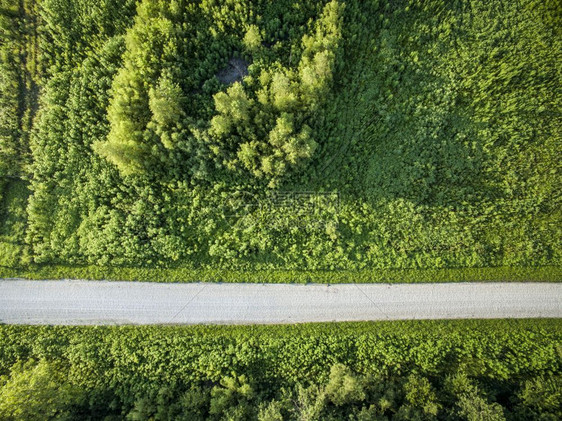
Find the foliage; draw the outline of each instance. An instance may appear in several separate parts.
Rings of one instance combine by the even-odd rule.
[[[126,279],[134,272],[176,279],[218,278],[273,279],[342,281],[409,277],[414,281],[456,273],[454,279],[510,278],[559,278],[562,249],[559,142],[560,17],[556,2],[531,0],[515,3],[504,0],[463,2],[453,1],[252,1],[204,2],[149,0],[140,1],[48,0],[24,3],[24,11],[3,0],[2,14],[18,13],[18,19],[0,19],[3,41],[2,106],[0,141],[0,185],[9,186],[7,175],[28,178],[31,196],[16,213],[27,213],[24,239],[29,251],[12,254],[6,272],[27,273],[92,273]]]
[[[28,248],[25,244],[25,233],[27,222],[27,215],[25,211],[25,207],[29,194],[28,187],[25,182],[18,180],[12,180],[5,186],[4,197],[0,196],[0,219],[2,223],[0,226],[0,267],[13,268],[20,268],[29,262],[29,255]]]
[[[559,320],[506,320],[500,321],[430,321],[291,325],[281,326],[109,327],[54,327],[0,326],[0,375],[6,375],[0,387],[0,414],[10,420],[19,411],[28,411],[28,420],[39,414],[48,420],[66,414],[73,419],[174,420],[218,419],[223,420],[320,420],[351,419],[355,420],[418,419],[556,419],[560,417],[561,325]],[[19,398],[34,390],[29,406],[22,405]]]
[[[18,166],[19,155],[18,150],[18,141],[20,134],[20,127],[21,111],[20,107],[21,93],[21,78],[19,74],[22,65],[21,61],[22,37],[19,31],[21,24],[21,13],[18,2],[13,0],[1,0],[0,5],[0,180],[9,175],[14,175]]]
[[[25,421],[30,421],[50,419],[68,419],[71,411],[70,405],[79,400],[78,391],[64,377],[65,370],[55,366],[43,360],[38,363],[30,360],[25,363],[17,363],[12,367],[9,377],[0,383],[0,418],[4,420]]]
[[[347,271],[264,270],[258,271],[248,271],[216,269],[148,268],[90,266],[37,265],[31,264],[24,267],[13,268],[14,263],[6,267],[0,266],[0,277],[24,277],[30,279],[81,279],[134,281],[139,280],[157,282],[221,282],[238,283],[242,282],[261,283],[305,283],[314,282],[331,284],[342,283],[395,283],[485,281],[517,282],[528,281],[558,282],[562,275],[560,267],[517,268],[507,267],[491,268],[419,269],[386,269]]]

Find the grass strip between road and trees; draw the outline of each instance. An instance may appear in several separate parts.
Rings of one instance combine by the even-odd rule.
[[[558,266],[518,268],[509,267],[487,268],[419,269],[388,269],[345,271],[303,271],[289,270],[247,271],[174,268],[145,268],[49,265],[32,265],[22,269],[0,267],[0,278],[47,279],[77,279],[129,281],[176,282],[274,283],[415,283],[484,281],[497,282],[521,282],[525,281],[548,282],[559,282],[562,277],[562,268]]]

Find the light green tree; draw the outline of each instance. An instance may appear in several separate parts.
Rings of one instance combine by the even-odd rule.
[[[341,406],[350,403],[363,401],[365,399],[366,395],[360,378],[354,375],[348,367],[342,364],[336,364],[331,368],[329,381],[325,389],[326,396],[335,406]]]
[[[159,79],[158,85],[149,90],[149,106],[153,119],[160,127],[165,128],[179,123],[184,114],[182,108],[183,93],[178,84],[174,83],[169,76],[165,76]]]
[[[249,99],[242,85],[238,81],[228,88],[227,92],[220,92],[215,95],[214,98],[216,110],[223,116],[228,116],[234,124],[246,121],[250,118],[250,111],[253,104],[253,100]]]
[[[255,25],[250,25],[244,37],[243,42],[246,48],[251,52],[255,52],[260,46],[262,42],[262,37],[260,33],[259,28]]]
[[[69,419],[71,412],[71,405],[79,400],[81,393],[78,388],[68,383],[62,369],[43,360],[38,363],[31,361],[16,364],[12,369],[9,377],[2,380],[0,391],[0,420],[25,421],[62,420]]]
[[[279,71],[273,73],[271,82],[270,93],[271,99],[273,104],[278,110],[283,112],[292,110],[297,107],[298,95],[297,84],[291,81],[290,77],[283,72]]]

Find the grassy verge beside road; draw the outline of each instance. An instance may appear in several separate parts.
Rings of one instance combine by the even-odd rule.
[[[246,271],[174,268],[170,269],[85,266],[31,265],[23,269],[0,267],[0,277],[5,278],[19,277],[29,279],[74,279],[173,282],[237,282],[260,283],[399,283],[434,282],[497,281],[533,281],[556,282],[562,280],[562,267],[515,268],[511,267],[489,268],[425,269],[389,269],[350,271],[298,271],[292,270]]]

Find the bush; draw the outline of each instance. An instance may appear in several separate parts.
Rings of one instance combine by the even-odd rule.
[[[560,366],[559,349],[562,337],[559,320],[383,322],[273,326],[113,327],[62,327],[0,326],[0,375],[4,375],[0,389],[0,416],[9,419],[54,419],[68,416],[72,419],[128,419],[132,420],[221,419],[390,419],[504,419],[560,418]]]

